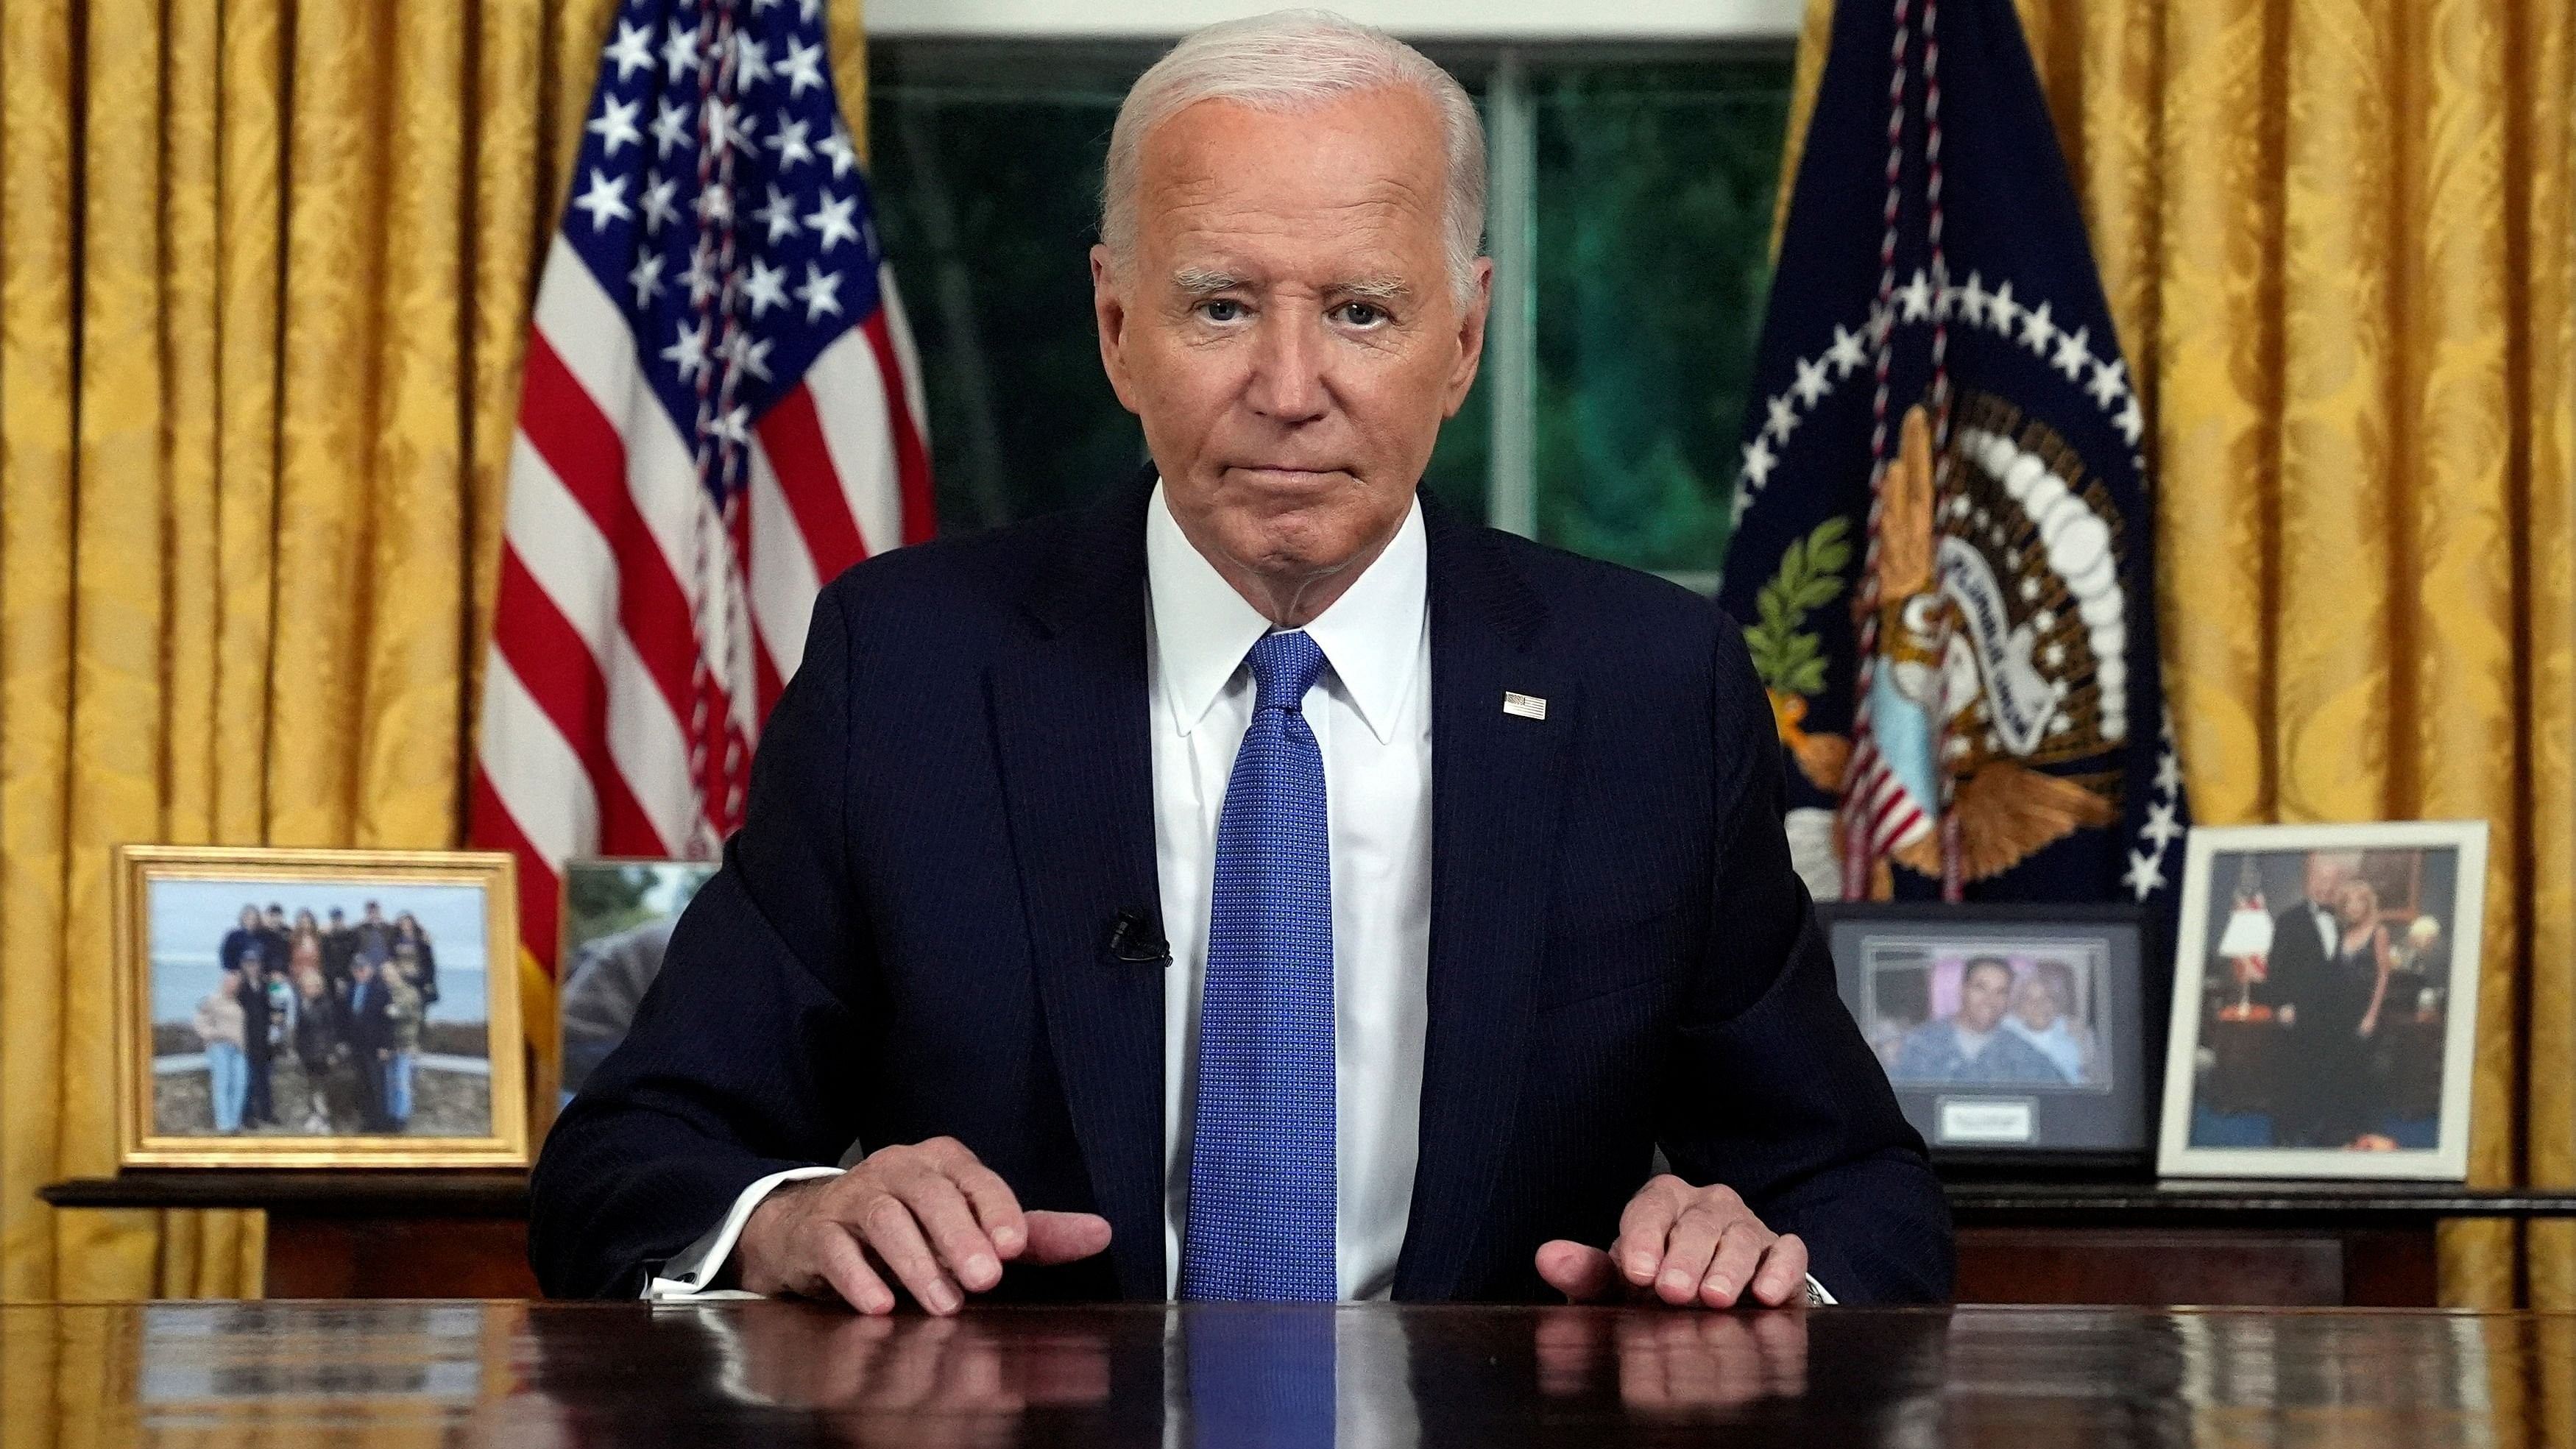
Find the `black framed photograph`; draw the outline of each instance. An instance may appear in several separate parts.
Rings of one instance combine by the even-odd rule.
[[[2158,1172],[2170,1176],[2465,1180],[2482,941],[2487,825],[2482,821],[2194,828],[2186,857],[2158,1158]]]
[[[1939,1160],[2078,1163],[2141,1160],[2149,1146],[2144,917],[2129,906],[1900,903],[1833,903],[1819,908],[1836,962],[1840,992],[1911,1120]]]

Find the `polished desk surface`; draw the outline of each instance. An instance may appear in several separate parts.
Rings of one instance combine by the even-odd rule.
[[[1749,1444],[1934,1446],[2540,1445],[2562,1443],[2576,1423],[2566,1396],[2576,1376],[2576,1315],[1984,1308],[1690,1315],[1645,1309],[1426,1307],[982,1308],[955,1319],[862,1319],[811,1304],[743,1302],[672,1306],[407,1301],[0,1306],[0,1440],[12,1445],[725,1445],[1288,1445]]]

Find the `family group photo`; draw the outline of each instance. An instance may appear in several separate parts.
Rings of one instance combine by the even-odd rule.
[[[152,883],[148,906],[153,1131],[162,1135],[326,1138],[358,1136],[476,1137],[493,1130],[483,891],[475,887],[374,882],[165,880]]]

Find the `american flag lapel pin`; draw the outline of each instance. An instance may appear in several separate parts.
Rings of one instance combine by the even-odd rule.
[[[1547,713],[1548,702],[1545,698],[1512,691],[1504,691],[1502,709],[1505,714],[1536,720],[1545,720]]]

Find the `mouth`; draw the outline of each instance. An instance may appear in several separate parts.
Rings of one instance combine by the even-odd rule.
[[[1325,486],[1348,477],[1347,469],[1315,468],[1265,463],[1229,464],[1225,471],[1236,479],[1261,486],[1292,490]]]

